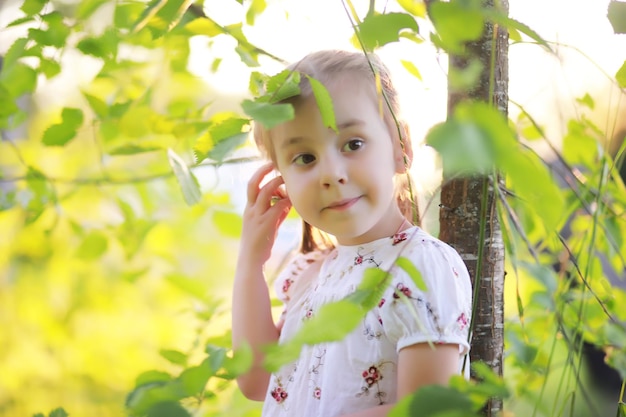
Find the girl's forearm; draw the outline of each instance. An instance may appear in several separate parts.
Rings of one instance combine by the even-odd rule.
[[[269,291],[262,270],[262,266],[252,266],[244,260],[238,263],[233,289],[232,322],[232,334],[233,346],[235,350],[247,343],[252,348],[254,355],[254,361],[251,370],[245,374],[237,378],[238,385],[247,398],[257,400],[263,400],[269,380],[270,374],[261,367],[263,356],[260,347],[277,341],[279,334],[272,317]]]

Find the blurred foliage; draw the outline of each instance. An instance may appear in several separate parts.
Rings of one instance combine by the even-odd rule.
[[[0,75],[0,307],[0,416],[34,415],[50,409],[49,416],[252,416],[260,414],[260,405],[243,399],[231,380],[250,366],[250,351],[230,351],[229,293],[241,220],[229,195],[206,185],[221,166],[249,160],[235,157],[235,151],[245,145],[252,118],[270,127],[293,116],[291,106],[275,102],[296,93],[298,73],[264,74],[258,71],[260,57],[283,61],[246,38],[245,31],[268,8],[265,0],[240,1],[242,22],[224,26],[205,14],[202,3],[185,0],[124,1],[86,0],[73,3],[56,0],[23,0],[19,14],[4,29],[20,32],[4,55]],[[626,189],[617,171],[624,162],[625,145],[615,154],[608,152],[608,135],[584,115],[595,100],[589,95],[579,98],[580,117],[569,122],[561,153],[553,145],[560,172],[530,148],[530,141],[547,141],[541,128],[523,108],[517,120],[508,120],[487,104],[465,103],[446,121],[430,130],[427,141],[440,152],[447,175],[502,173],[503,183],[491,183],[498,195],[509,273],[507,321],[506,326],[506,380],[496,377],[484,364],[475,364],[481,383],[455,378],[448,388],[427,387],[399,404],[392,415],[467,415],[478,410],[490,396],[509,396],[509,412],[538,416],[560,416],[570,407],[585,416],[597,406],[586,386],[581,354],[583,340],[606,352],[606,362],[626,377],[626,292],[606,278],[626,270]],[[549,44],[527,26],[473,1],[434,2],[430,14],[434,29],[430,32],[424,3],[401,0],[393,13],[372,8],[365,17],[348,7],[355,30],[354,43],[369,51],[400,40],[431,42],[445,52],[461,53],[464,42],[478,37],[484,21],[498,22],[518,43],[525,37],[549,50]],[[243,65],[254,68],[250,81],[251,98],[242,102],[243,115],[215,104],[224,99],[189,71],[190,38],[230,37]],[[333,338],[341,337],[370,305],[387,278],[373,273],[351,297],[329,306],[326,313],[334,319]],[[313,321],[308,333],[268,355],[274,367],[305,344],[328,339]],[[335,126],[333,107],[322,84],[311,80],[325,123]],[[456,87],[470,88],[476,80],[475,70],[457,76]],[[618,29],[624,20],[612,1],[611,24]],[[406,69],[421,78],[418,66],[405,60]],[[612,82],[624,88],[623,66]],[[214,58],[209,67],[218,72],[221,59]],[[418,284],[420,271],[410,271]],[[62,93],[55,82],[63,78]]]

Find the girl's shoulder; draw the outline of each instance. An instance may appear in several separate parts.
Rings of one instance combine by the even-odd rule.
[[[458,251],[448,244],[417,227],[408,230],[408,235],[406,240],[402,242],[402,246],[397,253],[397,257],[401,257],[408,261],[420,271],[426,281],[441,281],[435,286],[440,286],[442,281],[451,280],[456,281],[456,277],[469,282],[469,274],[466,266]]]
[[[296,283],[311,275],[310,270],[319,266],[323,261],[332,251],[332,249],[325,249],[323,250],[317,250],[306,253],[299,252],[291,256],[291,258],[286,264],[277,277],[274,283],[274,287],[277,297],[282,301],[286,303],[292,298]]]

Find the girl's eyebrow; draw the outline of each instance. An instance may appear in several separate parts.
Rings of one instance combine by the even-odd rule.
[[[351,119],[347,121],[342,123],[337,124],[337,128],[340,130],[355,126],[362,125],[365,123],[362,120],[358,119]]]
[[[288,139],[284,141],[283,142],[279,148],[284,149],[294,145],[298,145],[300,143],[304,141],[304,137],[300,136],[296,136]]]
[[[364,125],[366,123],[359,119],[350,119],[346,121],[338,124],[337,125],[338,130],[343,130],[351,127]],[[281,143],[280,148],[283,149],[287,148],[291,146],[297,145],[305,141],[305,138],[302,136],[296,136],[290,138],[286,140]]]

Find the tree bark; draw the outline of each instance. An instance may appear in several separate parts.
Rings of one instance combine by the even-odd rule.
[[[475,313],[470,357],[472,362],[484,361],[497,375],[502,375],[502,363],[504,343],[503,330],[504,248],[493,189],[495,178],[477,176],[466,178],[445,178],[441,194],[440,225],[440,238],[458,251],[467,265],[475,290]],[[449,85],[448,98],[448,117],[451,117],[457,104],[466,100],[478,100],[491,103],[506,116],[508,104],[508,33],[506,29],[500,28],[490,22],[485,22],[483,34],[479,40],[466,44],[466,55],[449,57],[449,71],[463,69],[475,58],[483,64],[483,70],[476,86],[471,91],[454,91]],[[494,416],[502,410],[502,398],[492,398],[482,412],[487,416]],[[498,7],[501,11],[508,14],[508,0],[483,0],[483,7],[490,8]],[[482,217],[485,224],[481,270],[477,271],[480,246],[480,229]],[[486,195],[485,204],[483,208],[483,195]],[[492,58],[495,64],[492,74]]]

